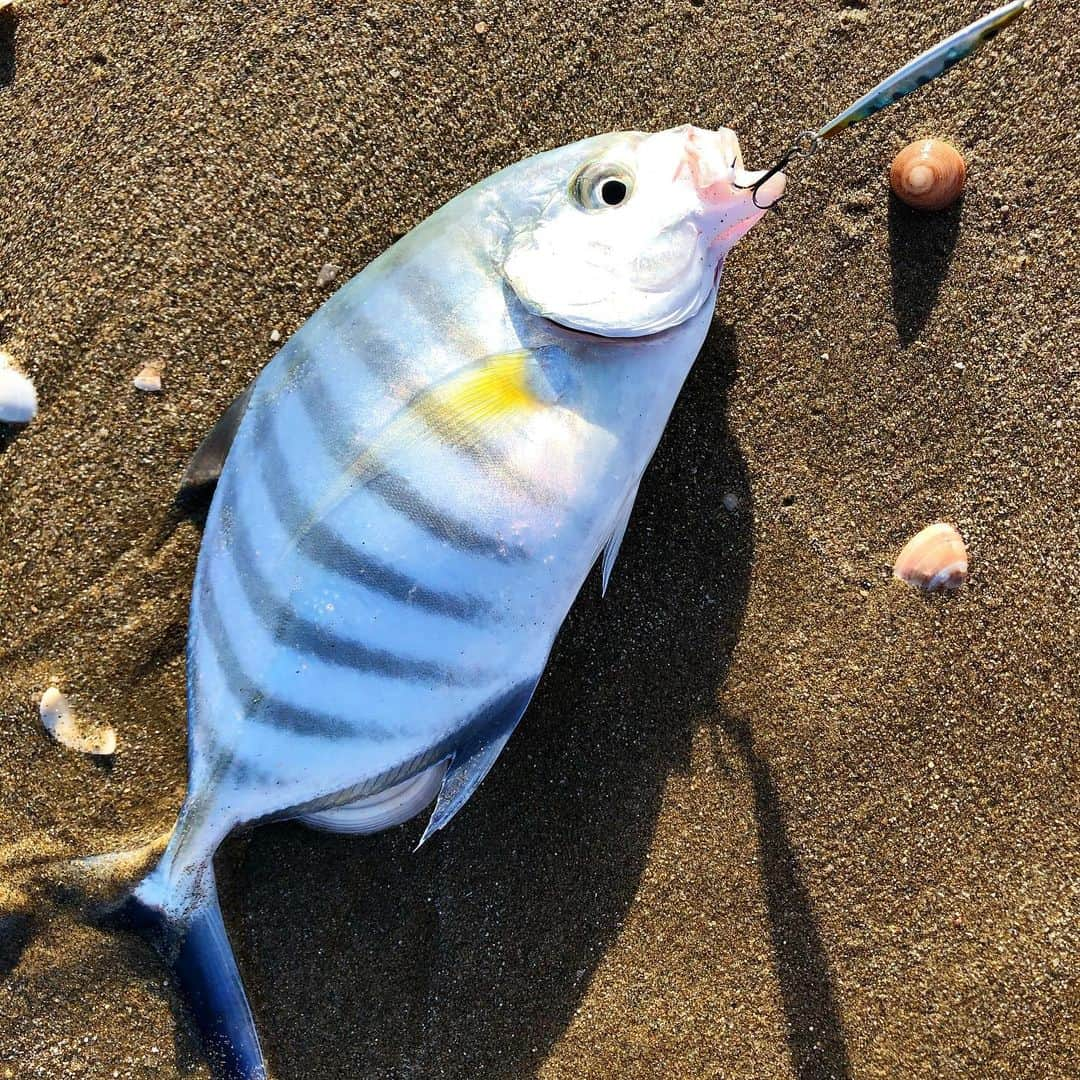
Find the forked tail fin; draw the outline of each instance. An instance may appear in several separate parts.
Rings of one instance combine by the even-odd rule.
[[[207,869],[201,877],[201,896],[198,904],[187,912],[182,921],[175,920],[166,912],[140,898],[137,891],[124,905],[123,912],[133,926],[146,936],[163,955],[180,990],[200,1036],[203,1049],[215,1080],[266,1080],[266,1071],[252,1015],[222,919],[211,869]]]

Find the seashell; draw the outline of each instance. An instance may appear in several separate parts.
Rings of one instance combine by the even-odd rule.
[[[40,703],[40,714],[43,725],[52,737],[68,748],[87,754],[106,756],[112,755],[116,751],[117,739],[114,729],[107,726],[95,729],[85,728],[73,712],[67,699],[56,686],[50,686],[45,692]]]
[[[143,367],[133,379],[133,385],[139,390],[150,393],[159,393],[162,389],[162,381],[161,370],[156,365],[150,364]]]
[[[15,0],[0,0],[0,18],[2,18],[5,12],[9,10],[14,10],[14,6]]]
[[[341,271],[341,267],[336,264],[328,262],[321,267],[316,280],[316,288],[323,288],[327,287],[335,281]]]
[[[33,419],[37,412],[38,405],[36,391],[31,380],[16,369],[11,357],[7,353],[0,352],[0,422],[17,423],[26,423]]]
[[[945,523],[935,523],[923,529],[909,540],[896,559],[893,571],[894,577],[925,591],[958,589],[966,582],[968,574],[968,558],[965,543],[956,529]]]
[[[940,210],[952,204],[960,195],[964,187],[966,172],[965,162],[958,150],[947,142],[935,139],[925,139],[911,143],[896,155],[890,168],[890,182],[892,189],[901,200],[914,208],[928,210]]]

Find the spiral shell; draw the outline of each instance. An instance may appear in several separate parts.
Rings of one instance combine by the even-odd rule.
[[[923,529],[909,540],[896,559],[893,572],[896,578],[925,591],[958,589],[966,582],[968,574],[968,560],[966,547],[962,538],[955,528],[945,523],[935,523]]]
[[[909,144],[893,160],[890,171],[890,184],[896,195],[909,206],[925,210],[940,210],[952,204],[960,195],[964,187],[966,172],[965,162],[958,150],[947,142],[935,139],[924,139]]]

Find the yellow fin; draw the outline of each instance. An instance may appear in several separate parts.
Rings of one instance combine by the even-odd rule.
[[[402,420],[416,419],[449,445],[466,448],[481,441],[486,430],[510,415],[533,409],[541,404],[529,383],[529,364],[532,354],[526,350],[490,355],[479,365],[468,368],[422,394],[407,407]]]
[[[310,516],[296,539],[350,494],[359,485],[383,472],[395,449],[432,436],[475,460],[485,471],[528,492],[534,498],[544,501],[548,495],[529,478],[516,473],[512,465],[501,457],[491,439],[504,424],[553,403],[554,395],[541,395],[536,392],[535,352],[528,350],[516,350],[488,356],[424,390],[407,402],[374,440],[360,451]]]

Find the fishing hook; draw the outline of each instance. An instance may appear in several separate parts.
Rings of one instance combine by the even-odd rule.
[[[792,161],[811,157],[820,148],[821,140],[816,132],[808,130],[799,134],[774,165],[751,185],[732,185],[737,188],[751,191],[753,205],[762,211],[775,206],[779,199],[774,200],[764,207],[757,200],[759,190],[768,180],[781,171]]]

